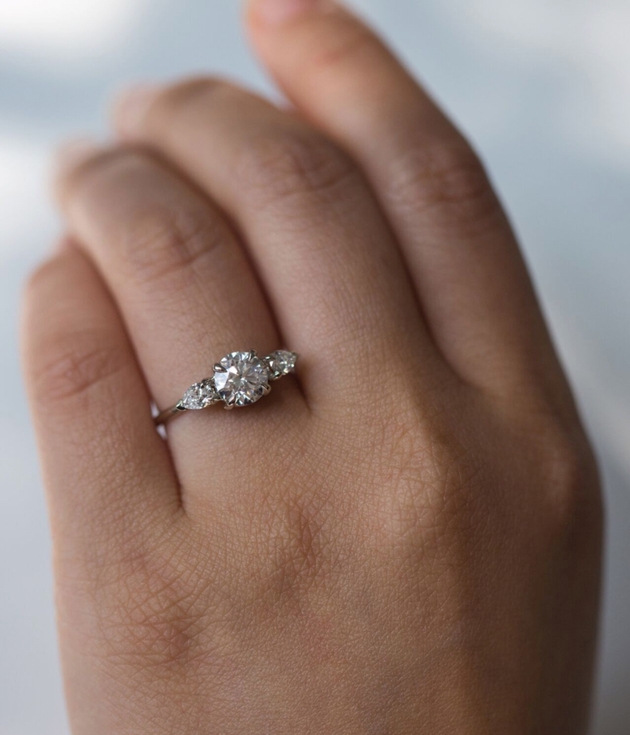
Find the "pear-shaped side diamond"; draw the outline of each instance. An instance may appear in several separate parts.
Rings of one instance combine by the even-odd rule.
[[[201,410],[220,400],[218,396],[214,385],[212,379],[207,379],[190,387],[186,392],[181,402],[182,407],[188,410]]]
[[[264,359],[265,360],[269,368],[271,378],[275,380],[292,372],[295,370],[296,362],[298,357],[296,353],[280,350],[272,353]]]

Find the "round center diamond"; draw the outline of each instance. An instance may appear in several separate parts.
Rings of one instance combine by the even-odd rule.
[[[215,366],[214,379],[214,384],[220,398],[229,406],[245,406],[256,402],[268,391],[269,375],[267,368],[261,359],[253,352],[233,352],[225,357]]]

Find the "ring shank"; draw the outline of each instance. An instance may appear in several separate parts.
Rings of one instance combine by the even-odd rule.
[[[167,423],[176,416],[186,411],[186,409],[179,404],[176,405],[159,413],[154,419],[154,423],[156,426],[163,425]]]

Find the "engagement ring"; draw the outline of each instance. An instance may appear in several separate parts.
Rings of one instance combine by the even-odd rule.
[[[226,410],[251,405],[270,392],[270,382],[294,372],[298,355],[288,351],[276,351],[261,359],[254,350],[242,352],[232,352],[215,364],[213,376],[191,386],[177,404],[159,414],[155,419],[155,425],[164,424],[176,416],[187,411],[205,409],[217,403],[223,403]]]

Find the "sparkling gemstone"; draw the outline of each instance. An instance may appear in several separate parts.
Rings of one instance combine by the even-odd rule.
[[[270,371],[272,379],[276,379],[288,374],[295,369],[297,358],[297,354],[292,352],[279,350],[274,352],[266,358],[266,361]]]
[[[189,410],[198,410],[205,409],[213,403],[218,401],[219,399],[212,380],[207,379],[190,387],[183,397],[182,402],[183,407]]]
[[[245,406],[257,402],[268,390],[269,373],[265,363],[253,352],[234,352],[221,359],[215,368],[214,383],[219,397],[229,406]]]

